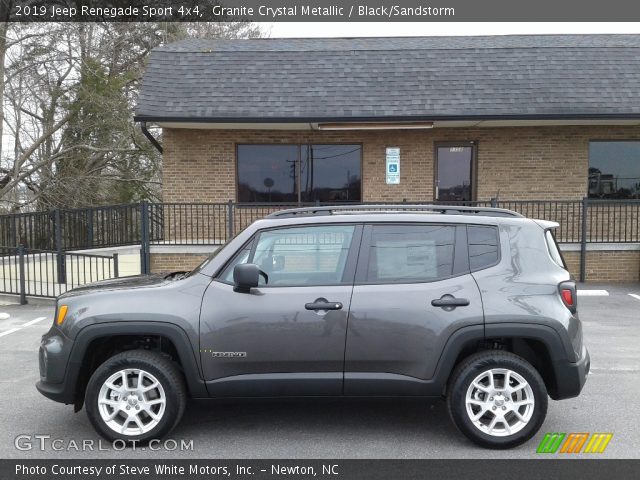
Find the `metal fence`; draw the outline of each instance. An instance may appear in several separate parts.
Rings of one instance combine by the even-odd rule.
[[[170,245],[221,245],[255,221],[281,209],[322,204],[273,204],[241,203],[229,201],[222,203],[144,203],[77,209],[64,209],[41,212],[0,215],[0,244],[15,247],[22,244],[26,248],[54,251],[59,255],[67,251],[140,244],[141,272],[148,273],[150,269],[150,247],[155,244]],[[583,263],[587,243],[640,243],[640,200],[606,200],[585,198],[581,200],[489,200],[457,203],[469,206],[490,206],[514,210],[528,217],[557,221],[560,226],[556,234],[559,243],[580,243]],[[402,202],[406,205],[419,204],[426,202]]]
[[[118,277],[118,254],[110,256],[77,253],[73,253],[34,249],[28,249],[22,246],[14,247],[1,246],[0,251],[0,293],[15,294],[19,295],[21,303],[25,305],[27,296],[42,297],[55,297],[67,291],[79,286],[98,281]]]

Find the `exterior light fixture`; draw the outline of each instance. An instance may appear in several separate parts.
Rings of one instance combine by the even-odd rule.
[[[433,122],[390,122],[386,123],[370,122],[363,122],[359,123],[318,123],[318,130],[334,131],[355,130],[395,130],[418,129],[429,129],[434,128]]]

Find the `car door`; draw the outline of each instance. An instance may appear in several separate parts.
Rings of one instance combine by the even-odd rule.
[[[469,261],[466,238],[466,227],[453,224],[374,224],[365,226],[348,323],[345,363],[345,395],[430,395],[429,381],[433,376],[445,343],[454,331],[464,326],[483,323],[483,312],[479,290],[469,271]]]
[[[204,295],[201,313],[200,352],[204,374],[210,394],[216,396],[342,395],[346,328],[362,226],[357,225],[323,224],[271,229],[258,232],[210,285]],[[252,288],[249,294],[233,290],[233,268],[240,263],[255,263],[264,273],[257,288]]]

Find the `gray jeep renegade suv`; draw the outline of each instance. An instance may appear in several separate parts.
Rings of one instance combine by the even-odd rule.
[[[398,396],[445,397],[452,420],[461,432],[482,447],[507,448],[524,443],[538,431],[546,416],[548,400],[578,396],[584,384],[590,363],[576,309],[576,291],[553,236],[556,223],[529,219],[509,210],[443,206],[396,206],[381,205],[306,208],[280,211],[252,224],[193,271],[165,276],[143,276],[105,281],[75,289],[59,297],[53,327],[43,337],[39,353],[40,371],[39,392],[53,400],[86,408],[91,423],[106,438],[145,441],[167,435],[180,420],[188,398],[291,396]]]

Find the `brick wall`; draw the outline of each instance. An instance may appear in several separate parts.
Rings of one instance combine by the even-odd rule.
[[[458,128],[405,131],[369,132],[331,132],[309,131],[172,129],[164,129],[163,196],[164,202],[223,202],[236,199],[235,148],[240,143],[269,144],[304,143],[361,143],[363,147],[363,201],[433,201],[434,150],[436,142],[477,142],[477,200],[487,200],[499,193],[502,200],[553,199],[580,199],[586,194],[589,140],[640,140],[640,126],[554,126],[548,127]],[[602,252],[590,251],[587,260],[587,281],[640,281],[640,252],[617,251]],[[168,271],[193,268],[206,256],[195,254],[152,254],[152,271]],[[401,185],[385,185],[385,147],[396,146],[401,148]],[[565,257],[572,273],[577,277],[579,272],[579,252],[565,252]],[[254,218],[238,218],[240,228],[251,222]],[[573,216],[572,211],[559,216]]]
[[[192,270],[201,263],[204,259],[208,257],[208,254],[173,253],[150,253],[150,265],[151,273],[165,273],[184,270]]]
[[[588,143],[590,139],[640,139],[640,126],[554,126],[549,127],[456,128],[425,130],[373,132],[345,132],[246,130],[165,129],[163,133],[164,154],[163,169],[163,199],[167,202],[222,202],[235,199],[235,148],[237,143],[361,143],[363,147],[363,201],[429,201],[433,200],[434,146],[436,142],[477,142],[478,163],[477,184],[477,200],[488,200],[499,192],[502,199],[579,199],[585,195],[588,169]],[[385,185],[385,149],[388,145],[401,147],[401,185]]]
[[[586,261],[586,276],[585,280],[588,282],[636,282],[640,281],[640,251],[588,251]],[[569,252],[562,252],[570,272],[578,279],[580,267],[580,252],[574,251]]]

